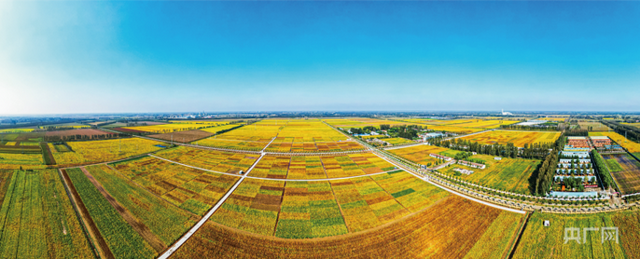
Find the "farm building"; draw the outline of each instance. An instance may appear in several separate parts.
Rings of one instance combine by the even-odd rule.
[[[589,154],[589,152],[581,151],[583,152],[567,151],[562,151],[561,154],[562,156],[571,157],[582,159],[585,159],[590,157]]]
[[[460,168],[454,168],[453,171],[468,175],[473,174],[474,171]]]
[[[472,162],[462,160],[458,160],[458,164],[464,165],[470,167],[480,169],[485,169],[486,167],[486,165]]]
[[[446,161],[451,161],[452,159],[451,157],[447,157],[442,155],[434,154],[430,154],[430,156],[435,158],[442,159]]]
[[[612,143],[610,138],[606,136],[591,136],[590,138],[593,145],[594,146],[597,148],[601,148],[607,145],[611,145]]]
[[[567,145],[574,148],[587,148],[591,149],[593,147],[592,146],[587,137],[568,137],[568,141]]]

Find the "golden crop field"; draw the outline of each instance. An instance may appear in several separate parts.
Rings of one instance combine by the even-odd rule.
[[[50,148],[53,156],[58,165],[78,165],[112,161],[125,158],[156,151],[162,148],[155,145],[165,145],[161,142],[137,138],[128,138],[126,139],[100,140],[98,141],[88,141],[66,142],[73,150],[64,152],[59,152],[54,148]]]
[[[216,133],[220,131],[225,130],[239,126],[239,124],[224,124],[226,125],[214,126],[216,127],[206,128],[200,129],[200,130],[212,133]]]
[[[173,123],[169,124],[165,124],[145,126],[123,127],[123,129],[133,130],[138,131],[154,133],[168,133],[189,130],[200,129],[213,126],[214,125],[203,123]]]
[[[232,130],[228,132],[198,141],[193,143],[199,145],[223,148],[249,150],[262,150],[273,138],[277,136],[282,126],[260,125],[253,124],[251,125],[246,125],[238,129]]]
[[[232,173],[237,173],[240,171],[247,171],[259,157],[259,155],[253,154],[237,153],[221,151],[203,149],[180,146],[180,147],[164,150],[156,153],[155,155],[176,162],[219,172]]]
[[[481,128],[469,128],[455,127],[455,125],[452,126],[428,126],[429,131],[430,130],[451,132],[459,134],[469,134],[479,132],[485,130]]]
[[[635,127],[638,128],[640,128],[640,123],[622,123],[622,124]]]
[[[501,144],[505,145],[508,143],[512,143],[518,147],[524,147],[524,144],[545,143],[551,143],[556,141],[560,136],[561,132],[544,132],[522,131],[508,131],[496,130],[475,135],[463,137],[461,138],[482,144]]]
[[[5,153],[0,153],[0,169],[18,169],[22,167],[24,169],[41,169],[45,168],[44,162],[42,154],[27,154]]]
[[[183,209],[191,212],[197,215],[204,215],[211,207],[217,203],[240,177],[199,170],[168,162],[152,157],[146,157],[144,158],[116,163],[112,165],[116,170],[156,195]]]
[[[502,125],[509,125],[514,124],[519,122],[520,121],[498,120],[474,120],[474,121],[462,123],[450,124],[446,124],[449,126],[455,127],[470,128],[474,128],[491,129],[498,128]]]
[[[323,152],[353,150],[360,150],[365,148],[356,142],[348,140],[347,137],[316,119],[303,120],[297,119],[272,119],[268,120],[264,120],[215,136],[195,142],[193,144],[215,147],[234,149],[259,151],[265,148],[273,139],[273,143],[265,150],[269,152],[290,152],[294,153],[311,152]]]
[[[20,128],[18,129],[0,129],[0,133],[18,133],[31,132],[35,129],[29,128]]]
[[[275,179],[320,179],[344,177],[378,173],[395,170],[397,168],[376,155],[372,153],[362,153],[360,154],[355,154],[332,156],[264,156],[249,175],[256,177],[261,177]]]
[[[348,118],[344,119],[322,119],[327,123],[337,128],[350,128],[357,127],[359,128],[369,126],[379,127],[381,125],[388,125],[392,126],[397,125],[407,125],[411,123],[408,123],[399,121],[391,120],[386,120],[367,118]]]
[[[229,120],[182,120],[175,120],[173,121],[169,121],[170,123],[181,124],[205,124],[215,126],[220,126],[228,124],[231,121]]]
[[[504,211],[467,200],[454,195],[450,195],[442,199],[434,199],[433,206],[366,231],[344,234],[332,238],[314,239],[286,239],[290,238],[305,238],[303,234],[297,237],[273,238],[268,236],[251,234],[213,222],[208,222],[173,255],[177,258],[192,258],[196,257],[219,258],[335,258],[344,255],[355,258],[506,258],[523,219],[523,215]],[[229,209],[242,212],[228,216],[229,222],[243,222],[242,228],[255,233],[255,229],[273,227],[274,220],[268,217],[267,213],[253,213],[247,209],[238,206]],[[358,197],[374,204],[369,206],[363,201],[348,203],[348,210],[364,211],[368,217],[353,218],[372,225],[372,218],[379,219],[381,215],[387,212],[394,214],[390,209],[378,209],[389,201],[376,203],[376,192]],[[298,230],[308,229],[309,223],[304,222],[310,218],[313,223],[315,216],[307,217],[303,210],[296,208],[297,214],[301,219],[295,222]],[[248,201],[252,196],[240,197]],[[250,223],[245,219],[247,215],[252,219]],[[247,201],[240,206],[251,206]],[[328,221],[325,227],[330,222],[338,226],[335,221]],[[287,205],[283,201],[281,211]]]
[[[455,151],[446,148],[428,145],[419,145],[415,146],[388,150],[390,152],[406,159],[423,165],[427,165],[430,163],[434,166],[438,159],[430,156],[430,154],[438,154],[449,151]]]
[[[549,213],[539,213],[535,212],[531,217],[521,238],[520,244],[515,251],[513,258],[556,258],[560,259],[571,258],[637,258],[639,249],[637,245],[640,240],[639,232],[640,228],[637,212],[600,213],[596,214],[583,214],[565,215]],[[619,242],[602,240],[602,236],[600,231],[587,232],[587,236],[583,236],[582,229],[590,228],[619,227]],[[565,228],[580,228],[580,244],[574,240],[565,241]],[[548,227],[542,226],[545,219],[551,223]]]
[[[589,136],[606,136],[610,138],[617,143],[628,150],[632,153],[636,153],[640,152],[640,144],[627,139],[623,136],[615,132],[589,132]]]
[[[482,160],[486,166],[485,170],[463,166],[458,164],[441,169],[438,171],[450,175],[455,175],[463,180],[472,182],[484,186],[496,189],[504,190],[512,192],[529,194],[529,179],[540,163],[539,160],[503,158],[497,162],[493,156],[485,155],[475,155],[470,158]],[[453,169],[458,167],[474,171],[472,175],[457,174]]]

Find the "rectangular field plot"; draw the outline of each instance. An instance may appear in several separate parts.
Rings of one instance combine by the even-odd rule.
[[[156,133],[160,134],[176,132],[192,130],[196,130],[210,127],[215,126],[211,124],[192,122],[186,123],[173,123],[156,125],[146,126],[127,127],[123,127],[122,129],[132,131],[143,132]]]
[[[198,215],[202,215],[218,201],[233,185],[237,181],[239,177],[232,176],[199,170],[175,164],[154,158],[149,157],[136,160],[117,163],[112,166],[121,173],[135,182],[143,186],[155,194],[179,207]]]
[[[356,232],[372,228],[403,217],[411,213],[374,181],[369,177],[359,177],[354,179],[336,180],[330,181],[332,187],[348,228],[350,232]]]
[[[581,129],[592,131],[608,131],[609,129],[608,127],[599,122],[595,121],[579,121],[578,123]]]
[[[625,253],[627,246],[632,247],[637,252],[637,248],[639,224],[636,214],[626,213],[607,214],[603,213],[580,215],[568,215],[540,213],[535,212],[531,217],[518,245],[513,258],[556,258],[560,259],[571,258],[629,258],[630,253]],[[605,227],[619,227],[620,231],[619,242],[611,241],[602,242],[601,230],[588,232],[585,243],[583,232],[583,228],[602,228]],[[566,228],[580,228],[580,243],[570,239],[565,245],[564,234]],[[548,227],[542,226],[545,219],[551,223]]]
[[[149,228],[151,232],[161,240],[165,246],[169,246],[190,228],[196,221],[191,219],[192,215],[186,211],[175,206],[144,189],[105,165],[86,167],[91,174],[115,200],[133,215],[143,224]],[[193,216],[194,220],[197,217]]]
[[[253,233],[269,236],[273,236],[275,231],[283,195],[285,182],[268,180],[245,179],[236,189],[233,193],[213,215],[211,220],[220,224]]]
[[[397,169],[393,165],[371,153],[361,153],[339,156],[264,156],[249,175],[251,176],[275,179],[317,179],[336,178],[362,175],[385,172]]]
[[[390,152],[401,157],[406,159],[426,166],[430,164],[433,165],[439,160],[436,158],[429,155],[431,154],[439,154],[443,152],[449,151],[449,149],[442,147],[433,146],[427,145],[419,145],[417,146],[387,150]]]
[[[450,126],[465,128],[474,128],[491,129],[498,128],[502,125],[509,125],[514,124],[520,122],[518,121],[496,120],[474,120],[470,122],[459,123],[455,124],[447,124]]]
[[[346,141],[349,139],[341,133],[337,131],[318,120],[288,120],[279,132],[277,137],[272,144],[268,147],[266,151],[275,152],[326,152],[335,151],[358,150],[365,148],[353,141]]]
[[[392,126],[397,125],[407,125],[411,123],[389,120],[384,120],[368,118],[349,118],[347,119],[324,119],[323,121],[335,127],[347,128],[373,126],[378,128],[382,125],[388,125]]]
[[[158,254],[133,228],[105,198],[95,186],[90,181],[86,175],[78,168],[66,170],[82,201],[86,207],[93,221],[106,242],[109,249],[116,258],[132,257],[141,258],[152,258]]]
[[[259,151],[266,147],[269,142],[278,135],[278,133],[283,126],[261,125],[255,123],[255,124],[243,126],[243,127],[208,138],[200,140],[193,143],[199,145],[223,148],[247,150]]]
[[[375,175],[371,176],[372,179],[402,205],[410,211],[415,212],[421,210],[450,195],[448,192],[441,189],[403,171],[397,171],[384,174]]]
[[[287,182],[285,186],[285,191],[283,196],[275,234],[276,237],[287,238],[313,238],[346,234],[348,231],[338,205],[332,193],[331,185],[325,181],[315,181],[313,182]]]
[[[627,154],[609,155],[603,154],[602,156],[606,161],[608,167],[620,190],[624,194],[629,194],[636,193],[640,192],[640,162],[634,158]]]
[[[164,143],[138,138],[128,138],[126,139],[105,140],[93,141],[84,141],[66,142],[71,149],[69,152],[60,152],[55,148],[51,148],[52,155],[58,165],[81,165],[118,160],[134,156],[152,152],[163,149],[155,145],[161,145]]]
[[[0,258],[94,258],[90,245],[85,235],[63,186],[57,171],[53,170],[43,170],[34,172],[16,171],[6,171],[0,172],[0,199],[2,199],[2,205],[0,209],[0,221],[4,224],[0,232]]]
[[[240,171],[246,172],[260,156],[256,154],[237,153],[222,151],[210,150],[180,146],[176,148],[161,151],[155,154],[156,156],[171,160],[172,161],[219,172],[230,173],[237,173]]]
[[[37,154],[0,153],[0,169],[21,169],[19,168],[26,169],[44,169],[45,167],[44,162],[43,155],[39,153]]]
[[[546,143],[551,143],[556,141],[560,137],[560,132],[542,132],[520,131],[504,131],[499,130],[495,131],[492,131],[470,136],[465,137],[461,138],[467,140],[474,142],[477,142],[481,144],[500,144],[505,145],[508,143],[512,143],[518,147],[524,147],[525,144]]]
[[[206,138],[211,136],[215,134],[202,130],[188,130],[184,131],[160,134],[148,135],[148,137],[153,138],[169,141],[177,142],[182,143],[187,143]]]
[[[493,156],[483,155],[475,155],[470,158],[478,159],[485,161],[486,169],[471,168],[457,164],[439,170],[440,172],[451,175],[455,175],[466,181],[468,181],[491,188],[504,190],[512,192],[529,194],[529,179],[540,163],[540,160],[519,159],[503,158],[497,162]],[[461,174],[456,174],[453,168],[461,168],[474,171],[471,175]]]
[[[412,144],[416,142],[403,138],[382,138],[381,140],[386,142],[392,145],[399,145]]]

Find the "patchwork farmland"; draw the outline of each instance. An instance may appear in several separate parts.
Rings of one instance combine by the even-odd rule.
[[[263,257],[285,257],[304,258],[345,254],[355,257],[409,257],[498,258],[534,253],[518,239],[520,231],[532,231],[525,223],[527,216],[503,206],[473,201],[430,183],[420,175],[392,162],[397,158],[430,168],[445,161],[430,155],[465,158],[486,165],[481,169],[457,164],[437,169],[440,173],[476,184],[513,193],[530,194],[532,176],[543,162],[539,160],[478,155],[436,146],[422,145],[388,149],[394,156],[388,157],[364,150],[365,146],[316,119],[269,119],[251,122],[247,125],[191,121],[180,121],[139,127],[155,127],[191,123],[208,128],[145,135],[158,141],[138,137],[104,140],[89,139],[85,141],[47,141],[46,136],[70,136],[83,132],[87,134],[105,132],[94,129],[74,129],[37,133],[7,133],[0,147],[33,149],[34,153],[0,153],[0,220],[19,230],[40,224],[41,230],[32,233],[54,233],[37,238],[0,232],[0,252],[8,258],[25,249],[25,238],[36,241],[27,253],[32,257],[76,257],[154,258],[164,254],[202,219],[204,223],[170,258],[216,257],[244,258]],[[630,156],[604,154],[604,158],[623,194],[638,193],[635,176],[639,167]],[[556,141],[559,133],[494,131],[466,137],[502,143],[512,141],[520,144]],[[430,120],[428,126],[483,130],[495,127],[500,120],[460,120]],[[617,224],[634,227],[627,214],[611,213]],[[382,123],[388,120],[362,119],[338,119],[335,123]],[[636,248],[623,245],[604,254],[625,255]],[[403,139],[383,139],[397,145],[416,143]],[[475,171],[470,175],[456,173],[455,167]],[[15,207],[14,203],[40,205]],[[54,201],[59,205],[48,207],[43,205]],[[177,145],[171,145],[169,135]]]

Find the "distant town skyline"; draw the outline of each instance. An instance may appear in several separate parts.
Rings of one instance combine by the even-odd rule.
[[[212,2],[126,1],[122,2],[38,1],[0,1],[0,114],[40,114],[265,111],[500,111],[605,111],[640,112],[640,4],[636,2],[371,2]]]

